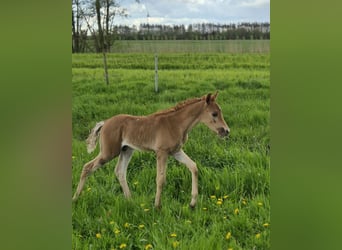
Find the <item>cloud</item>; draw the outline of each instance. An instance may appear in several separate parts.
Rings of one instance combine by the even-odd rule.
[[[132,1],[128,4],[126,0],[122,2],[122,7],[128,8],[129,18],[125,19],[120,18],[116,19],[119,24],[131,25],[133,24],[137,25],[148,22],[152,24],[186,24],[207,22],[220,23],[232,23],[248,21],[249,22],[269,22],[270,18],[270,0],[172,0],[161,0],[157,1],[153,0],[140,0],[140,4]]]
[[[245,0],[243,1],[238,1],[240,2],[240,6],[245,7],[262,7],[266,5],[270,6],[268,5],[270,4],[269,0]]]

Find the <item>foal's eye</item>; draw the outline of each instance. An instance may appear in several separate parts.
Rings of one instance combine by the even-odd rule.
[[[214,117],[217,117],[219,115],[217,114],[219,113],[216,112],[212,113],[213,118]]]

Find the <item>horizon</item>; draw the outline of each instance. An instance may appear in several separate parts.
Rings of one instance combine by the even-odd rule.
[[[142,25],[161,26],[180,26],[184,25],[187,29],[190,25],[194,26],[195,25],[199,25],[206,24],[204,25],[210,24],[222,26],[225,25],[233,25],[252,24],[266,24],[270,25],[270,22],[264,21],[266,22],[250,21],[246,21],[242,22],[237,22],[215,23],[211,22],[197,23],[192,23],[186,24],[182,23],[176,24],[171,24],[153,23],[146,23],[148,22],[141,23],[137,24],[139,25],[133,24],[116,24],[113,26],[126,26],[130,28],[131,28],[134,26],[138,27]]]

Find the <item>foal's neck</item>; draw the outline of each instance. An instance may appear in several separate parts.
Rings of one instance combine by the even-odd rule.
[[[172,114],[172,118],[176,120],[177,122],[177,126],[179,127],[187,133],[200,121],[200,117],[204,109],[205,103],[206,102],[201,101],[200,102],[189,104],[188,106],[184,107],[180,110],[177,111]]]

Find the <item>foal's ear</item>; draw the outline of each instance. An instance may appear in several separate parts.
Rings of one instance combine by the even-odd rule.
[[[217,97],[218,93],[218,91],[216,91],[216,92],[213,96],[211,93],[207,94],[206,99],[207,104],[211,104],[210,103],[215,101]]]
[[[211,101],[211,93],[208,93],[206,97],[206,103],[209,105]]]
[[[212,96],[212,100],[215,101],[217,97],[218,93],[218,91],[216,91],[216,93]]]

